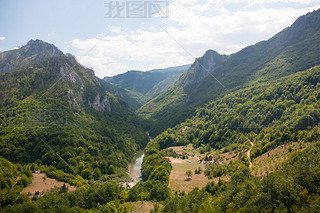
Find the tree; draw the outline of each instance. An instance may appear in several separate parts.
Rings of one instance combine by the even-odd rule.
[[[115,172],[115,167],[112,165],[111,164],[108,168],[108,172],[109,176],[110,174],[114,174]]]
[[[68,188],[64,183],[63,185],[60,189],[60,193],[64,193],[68,192]]]
[[[88,179],[92,179],[92,171],[89,169],[84,169],[81,174],[81,176],[85,179],[90,180]]]
[[[95,168],[93,174],[93,178],[96,180],[98,180],[102,175],[100,170],[98,169],[100,168]]]
[[[155,169],[151,174],[149,177],[150,180],[158,180],[162,182],[163,183],[164,183],[168,184],[169,182],[169,176],[168,172],[164,166],[161,165]]]
[[[186,173],[185,173],[188,178],[187,180],[190,180],[192,175],[192,171],[191,170],[187,170]]]
[[[201,174],[202,170],[200,167],[200,166],[196,169],[195,170],[195,174]]]

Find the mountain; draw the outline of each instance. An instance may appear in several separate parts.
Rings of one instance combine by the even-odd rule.
[[[189,69],[188,72],[183,75],[179,80],[178,85],[183,87],[184,88],[191,88],[205,78],[225,61],[229,57],[225,55],[221,55],[215,51],[211,50],[208,50],[203,56],[197,59],[196,60]]]
[[[17,69],[29,66],[34,63],[38,62],[50,57],[55,56],[63,55],[63,51],[62,53],[58,48],[51,44],[42,41],[37,39],[38,40],[30,40],[27,44],[20,48],[0,53],[0,74],[6,73],[11,71]]]
[[[223,55],[218,54],[217,52],[212,50],[208,50],[202,57],[196,59],[187,72],[181,75],[179,79],[175,82],[173,86],[163,91],[157,96],[137,110],[137,113],[146,117],[157,120],[158,122],[156,126],[156,134],[159,133],[172,125],[176,123],[181,122],[188,116],[192,113],[192,109],[188,110],[189,105],[186,100],[191,99],[187,97],[187,91],[191,92],[194,87],[198,84],[205,78],[210,75],[210,72],[213,71],[220,66],[227,60],[229,56]]]
[[[164,91],[140,108],[138,113],[152,119],[157,120],[159,124],[162,123],[164,128],[172,126],[185,118],[186,110],[192,110],[192,106],[199,106],[224,94],[229,93],[243,87],[257,83],[267,81],[289,75],[307,69],[320,63],[320,55],[317,53],[320,46],[320,10],[318,10],[300,17],[289,27],[280,32],[270,39],[245,48],[238,52],[227,57],[226,60],[214,69],[208,70],[211,73],[203,77],[201,69],[206,66],[206,58],[201,62],[203,66],[200,65],[194,69],[190,69],[185,75],[181,76],[177,83],[173,87]]]
[[[159,160],[154,162],[156,153],[165,153],[175,159],[181,156],[171,148],[179,145],[184,151],[194,154],[196,149],[207,157],[209,153],[214,155],[214,161],[205,161],[206,167],[203,172],[209,179],[216,178],[201,189],[195,188],[186,195],[179,195],[179,199],[167,200],[160,212],[229,212],[291,212],[318,212],[319,205],[320,186],[318,182],[319,177],[320,125],[320,64],[309,69],[276,79],[246,87],[220,97],[197,109],[195,115],[181,123],[163,132],[147,145],[142,174],[148,178],[155,167],[165,164]],[[173,171],[168,170],[163,177],[171,178]],[[183,160],[179,159],[180,163],[172,163],[180,170]],[[194,164],[198,159],[190,158]],[[186,163],[185,167],[189,168],[190,164]],[[307,196],[309,199],[300,199]],[[188,151],[187,147],[192,147]]]
[[[223,149],[227,151],[238,149],[243,145],[249,146],[249,140],[251,139],[255,141],[251,154],[252,157],[256,157],[285,143],[298,140],[302,140],[313,141],[318,140],[320,131],[319,127],[320,121],[320,93],[319,89],[320,85],[320,64],[309,69],[283,77],[265,82],[261,82],[238,90],[230,94],[227,94],[212,101],[202,107],[197,108],[194,116],[177,125],[173,128],[166,130],[155,139],[162,146],[168,147],[178,145],[184,145],[192,143],[195,148],[208,144],[213,148],[218,150]],[[171,134],[171,140],[167,140],[168,134]],[[180,129],[184,128],[183,133]]]
[[[138,101],[129,95],[128,95],[126,90],[116,86],[104,80],[98,78],[98,80],[101,86],[107,91],[116,97],[126,102],[130,106],[128,106],[131,110],[135,110],[139,108],[141,105]]]
[[[184,66],[171,67],[163,69],[156,69],[143,72],[141,71],[131,71],[111,77],[106,77],[102,79],[114,85],[115,88],[122,92],[125,101],[132,104],[132,108],[137,109],[153,97],[159,94],[163,90],[173,85],[174,82],[179,78],[182,73],[186,72],[190,65],[182,65]]]
[[[1,123],[0,136],[0,156],[15,164],[22,165],[33,164],[49,176],[76,186],[81,186],[88,180],[97,180],[102,177],[107,178],[111,175],[121,174],[125,178],[128,165],[137,149],[143,148],[149,140],[142,127],[147,124],[127,108],[128,104],[109,93],[101,86],[93,71],[84,67],[77,62],[72,55],[63,55],[48,57],[41,61],[32,63],[29,60],[29,66],[0,75],[0,119]],[[14,202],[22,189],[18,187],[17,191],[11,192],[9,186],[8,190],[1,188],[1,194],[12,193],[5,199],[0,199],[1,207]],[[25,61],[30,57],[26,54],[24,59],[20,54],[20,60]],[[23,52],[26,47],[24,46],[16,52]],[[35,55],[34,58],[43,57]],[[34,50],[34,52],[43,52]],[[40,49],[44,46],[40,45]]]

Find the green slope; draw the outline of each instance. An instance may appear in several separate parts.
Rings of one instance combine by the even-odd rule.
[[[196,188],[188,194],[177,192],[172,199],[168,199],[159,212],[296,212],[317,212],[319,208],[319,177],[320,104],[320,65],[304,71],[244,88],[219,98],[196,110],[196,115],[182,123],[165,131],[146,146],[146,157],[142,170],[145,176],[149,175],[156,165],[160,167],[162,163],[159,159],[156,163],[152,162],[158,155],[165,156],[175,151],[165,149],[169,147],[192,143],[195,148],[200,147],[200,151],[214,148],[214,154],[228,152],[236,154],[239,158],[226,164],[215,161],[215,163],[207,163],[205,175],[208,169],[213,168],[214,177],[219,177],[219,181],[211,181],[202,189]],[[298,151],[292,151],[291,145],[288,146],[287,159],[263,177],[254,177],[245,151],[250,149],[250,141],[255,142],[251,151],[251,160],[279,146],[286,145],[292,142],[304,142],[309,148]],[[169,178],[171,170],[163,173],[163,179]],[[230,177],[227,182],[220,178],[224,173]],[[267,158],[271,162],[272,158]]]
[[[50,166],[51,175],[61,179],[54,171],[59,169],[66,173],[82,175],[86,179],[98,179],[103,175],[114,174],[118,169],[126,170],[128,163],[136,150],[145,146],[148,141],[143,129],[143,122],[132,112],[128,110],[128,105],[104,90],[98,82],[92,70],[86,69],[75,61],[72,57],[62,56],[53,57],[27,68],[0,75],[0,101],[1,123],[2,127],[0,131],[0,155],[13,162],[22,164],[35,163]],[[72,179],[66,181],[76,184]],[[70,168],[65,162],[69,163]]]
[[[301,72],[267,82],[260,83],[237,91],[217,99],[200,108],[197,108],[194,116],[179,124],[173,128],[167,130],[154,139],[159,143],[161,148],[165,148],[171,146],[192,143],[195,147],[199,147],[208,144],[213,148],[218,149],[224,149],[224,151],[239,150],[250,147],[249,138],[255,144],[251,152],[252,157],[258,156],[280,145],[293,141],[314,141],[319,140],[320,106],[320,66],[316,66],[306,71]],[[186,129],[182,133],[180,129]]]
[[[172,117],[184,114],[185,109],[191,109],[190,107],[202,105],[213,99],[241,88],[249,85],[253,85],[258,82],[274,79],[307,69],[320,63],[320,56],[318,53],[320,42],[319,36],[320,30],[320,10],[301,16],[293,25],[279,33],[270,39],[245,48],[242,50],[228,57],[227,60],[211,72],[212,73],[199,81],[184,79],[184,76],[189,75],[191,70],[183,76],[178,82],[189,81],[188,85],[178,83],[167,91],[164,91],[139,109],[138,113],[155,120],[163,126],[171,127],[179,121],[171,123]],[[194,73],[201,72],[202,65],[191,71]],[[207,59],[201,63],[208,63]],[[178,96],[178,100],[173,100]],[[174,94],[172,91],[178,91]]]
[[[135,110],[139,108],[142,104],[138,102],[135,98],[128,95],[126,90],[118,87],[108,82],[98,78],[98,80],[100,84],[105,90],[113,95],[118,98],[128,103],[130,109]]]
[[[103,80],[110,83],[122,93],[122,99],[129,103],[130,106],[135,110],[139,108],[148,101],[155,96],[165,89],[173,85],[175,81],[179,78],[181,74],[187,71],[190,65],[182,65],[184,66],[171,67],[164,69],[158,69],[146,71],[145,72],[139,71],[131,71],[111,77],[105,77]]]

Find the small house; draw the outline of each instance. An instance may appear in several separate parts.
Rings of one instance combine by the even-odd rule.
[[[211,161],[214,159],[214,156],[211,154],[208,155],[208,160]]]

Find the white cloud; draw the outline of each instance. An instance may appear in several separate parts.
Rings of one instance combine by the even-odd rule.
[[[114,75],[127,69],[128,68],[124,65],[122,65],[115,61],[113,58],[109,57],[98,57],[84,56],[82,57],[80,56],[76,57],[78,62],[85,65],[86,67],[91,68],[94,70],[96,75],[102,78],[103,77],[107,75]]]
[[[262,3],[277,3],[281,0],[261,0],[263,1],[241,0],[211,0],[207,1],[197,0],[173,0],[169,7],[169,19],[164,19],[157,25],[150,25],[145,28],[139,28],[133,31],[127,32],[120,26],[109,26],[109,30],[115,34],[105,36],[99,35],[95,38],[83,40],[75,39],[72,42],[72,46],[78,50],[77,56],[85,56],[81,63],[87,66],[91,66],[99,77],[108,76],[127,71],[129,69],[137,69],[144,70],[186,64],[194,61],[190,54],[196,57],[202,56],[207,49],[213,49],[221,53],[234,53],[244,47],[269,38],[278,32],[292,24],[299,16],[316,9],[320,8],[320,5],[299,9],[295,9],[290,7],[282,8],[266,8]],[[227,4],[233,3],[242,3],[245,5],[259,4],[258,8],[254,10],[249,10],[244,7],[236,11],[230,11]],[[298,3],[308,5],[315,2],[314,0],[284,0],[283,3]]]
[[[121,26],[110,26],[108,27],[111,32],[119,33],[121,30]]]
[[[1,37],[0,35],[0,40],[3,40],[7,38],[5,37]]]

